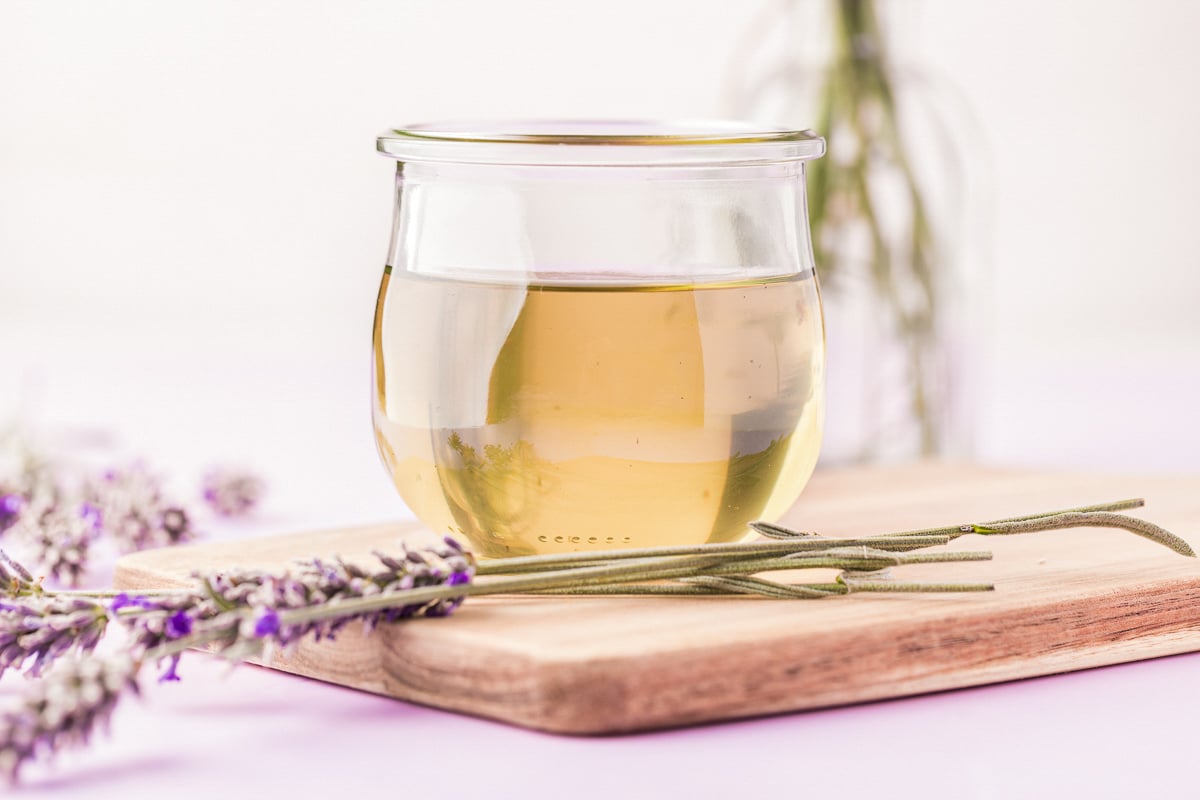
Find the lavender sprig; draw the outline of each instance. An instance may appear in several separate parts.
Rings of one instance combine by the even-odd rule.
[[[381,622],[391,622],[416,616],[448,616],[462,601],[462,595],[396,602],[414,591],[436,587],[463,587],[470,583],[474,573],[474,559],[450,539],[444,545],[418,550],[404,550],[399,558],[377,553],[381,567],[371,570],[339,560],[312,559],[299,564],[298,569],[275,573],[258,570],[234,570],[195,576],[195,589],[147,596],[118,595],[110,605],[111,613],[131,632],[131,651],[136,657],[173,659],[163,679],[174,680],[178,653],[196,644],[215,644],[220,652],[237,659],[258,655],[266,642],[288,649],[305,636],[330,640],[349,623],[360,620],[368,633]],[[348,602],[367,598],[386,598],[380,607],[352,613],[338,611]],[[325,613],[303,620],[289,618],[288,613],[302,609],[323,609]]]
[[[52,506],[42,511],[40,515],[26,514],[18,525],[26,539],[34,549],[38,564],[55,580],[70,586],[78,586],[87,566],[90,545],[101,533],[99,513],[95,507],[86,503],[76,508]]]
[[[11,578],[13,593],[30,599],[0,605],[0,652],[7,655],[2,665],[19,666],[33,658],[32,675],[39,675],[50,662],[59,661],[15,710],[0,715],[0,771],[15,781],[23,765],[43,754],[51,754],[65,746],[86,743],[95,727],[108,719],[124,692],[138,692],[137,675],[143,662],[167,659],[168,665],[160,680],[179,680],[176,670],[181,654],[189,648],[213,644],[222,655],[238,660],[261,654],[265,645],[292,648],[302,637],[331,638],[351,621],[362,621],[369,631],[382,622],[425,616],[448,616],[461,602],[463,597],[416,598],[412,595],[436,587],[449,587],[458,592],[471,583],[475,559],[450,539],[441,547],[404,551],[399,558],[377,553],[381,567],[372,571],[336,560],[310,559],[295,570],[278,573],[244,570],[196,576],[197,586],[190,590],[156,593],[148,596],[119,593],[105,607],[98,593],[45,593],[24,568],[6,557],[0,563],[1,577]],[[109,620],[116,620],[131,633],[126,650],[116,659],[87,658],[61,659],[67,652],[86,653],[97,645]],[[348,602],[365,599],[383,600],[379,607],[360,611],[344,610]],[[288,616],[300,610],[317,612],[304,620]]]
[[[73,659],[62,663],[34,685],[17,708],[0,714],[0,771],[15,783],[23,766],[38,757],[52,755],[63,747],[85,745],[98,727],[105,726],[122,696],[127,693],[138,694],[137,671],[140,665],[126,655],[105,658],[91,657]]]
[[[420,550],[405,550],[399,558],[376,552],[382,568],[371,571],[338,559],[330,561],[315,558],[303,563],[294,573],[273,574],[261,571],[233,571],[201,579],[213,600],[226,611],[244,609],[252,612],[252,624],[244,623],[242,633],[261,639],[266,637],[287,648],[308,634],[317,640],[331,639],[351,621],[361,619],[368,633],[381,622],[392,622],[416,616],[447,616],[462,603],[462,595],[386,605],[378,609],[359,614],[316,618],[299,622],[287,622],[286,612],[298,609],[334,606],[355,599],[377,597],[394,598],[424,587],[459,587],[469,583],[474,573],[474,559],[448,538],[444,545]]]
[[[237,659],[258,655],[266,642],[288,649],[306,635],[328,640],[352,621],[360,620],[368,632],[379,624],[418,616],[446,616],[461,603],[461,596],[399,602],[362,613],[339,613],[316,619],[288,620],[286,614],[297,609],[330,608],[354,599],[389,597],[435,586],[461,587],[471,582],[475,562],[454,543],[419,551],[405,549],[398,558],[378,553],[380,568],[371,570],[339,560],[312,559],[282,574],[242,569],[197,576],[194,589],[143,596],[120,592],[105,606],[96,593],[47,593],[25,568],[0,553],[0,577],[13,600],[0,602],[0,672],[30,664],[29,673],[35,676],[56,659],[69,653],[90,652],[102,637],[111,619],[129,632],[126,650],[134,659],[169,660],[162,680],[175,680],[179,654],[192,645],[214,644],[229,657]]]
[[[47,666],[66,653],[87,653],[93,650],[104,634],[109,617],[103,606],[92,600],[73,597],[49,597],[21,602],[15,601],[0,601],[0,677],[9,669],[20,669],[27,665],[26,674],[31,677],[39,677]]]
[[[127,468],[106,470],[98,479],[90,481],[84,491],[85,501],[98,510],[104,531],[111,535],[123,551],[127,552],[182,543],[194,538],[189,516],[182,507],[168,500],[159,476],[149,471],[144,465],[135,464]]]
[[[139,465],[121,470],[109,470],[97,477],[87,478],[30,457],[16,474],[0,478],[0,534],[27,547],[37,568],[53,580],[76,587],[88,571],[91,545],[107,535],[124,552],[181,543],[195,538],[188,512],[167,500],[158,477]]]
[[[160,476],[141,462],[97,472],[46,456],[16,429],[0,430],[0,538],[26,550],[31,564],[53,581],[76,587],[86,577],[94,551],[90,545],[102,540],[111,541],[121,553],[178,544],[197,538],[193,519],[187,508],[171,499]],[[266,484],[251,472],[231,467],[220,467],[206,471],[201,489],[206,503],[217,515],[229,517],[247,513],[262,497]]]

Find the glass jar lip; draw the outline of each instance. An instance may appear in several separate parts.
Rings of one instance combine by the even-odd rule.
[[[662,164],[723,165],[799,161],[820,157],[825,151],[825,140],[813,131],[722,120],[675,120],[574,120],[455,121],[413,124],[383,132],[377,139],[377,151],[403,161],[415,161],[525,165],[651,165]]]

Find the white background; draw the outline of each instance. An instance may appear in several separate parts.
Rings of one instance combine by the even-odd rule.
[[[21,407],[35,423],[118,430],[127,444],[187,467],[224,456],[268,465],[319,518],[323,491],[361,500],[362,517],[396,513],[370,441],[367,402],[369,324],[391,218],[392,165],[374,153],[374,134],[402,122],[455,117],[711,117],[725,114],[748,59],[777,59],[809,37],[773,3],[694,0],[359,2],[155,2],[2,2],[0,17],[0,415]],[[1200,470],[1200,313],[1200,163],[1195,136],[1200,95],[1200,2],[888,3],[902,34],[900,57],[957,88],[976,119],[969,212],[975,221],[966,264],[974,454],[983,460],[1078,467]],[[774,12],[782,25],[761,48],[745,42],[746,31]],[[347,463],[315,464],[304,455],[343,442]],[[378,483],[362,486],[344,476],[378,474]],[[206,430],[207,449],[194,446],[196,428]]]

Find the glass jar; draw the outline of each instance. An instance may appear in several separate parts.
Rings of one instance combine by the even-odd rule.
[[[768,130],[735,123],[525,122],[410,126],[380,135],[377,149],[398,161],[394,226],[374,323],[374,422],[379,452],[402,497],[419,519],[436,532],[465,537],[482,557],[734,540],[748,536],[748,521],[777,518],[795,501],[815,466],[823,425],[824,334],[807,218],[803,162],[824,154],[824,141],[810,131]]]

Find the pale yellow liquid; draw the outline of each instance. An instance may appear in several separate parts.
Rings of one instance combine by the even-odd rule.
[[[823,331],[816,282],[807,276],[708,286],[504,285],[420,277],[400,271],[383,277],[375,319],[375,426],[379,450],[405,502],[433,531],[466,537],[479,555],[492,556],[737,540],[746,536],[748,521],[776,518],[794,502],[812,472],[819,447],[823,414]]]

